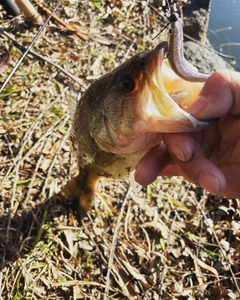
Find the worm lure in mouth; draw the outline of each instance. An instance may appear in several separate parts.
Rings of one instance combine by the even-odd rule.
[[[168,52],[168,59],[172,69],[178,76],[187,81],[194,82],[204,82],[208,79],[209,75],[207,74],[200,73],[194,70],[194,67],[186,60],[184,56],[183,39],[183,33],[182,26],[178,20],[179,17],[177,13],[172,13],[170,17],[170,21],[171,25],[172,33],[170,37],[170,40]]]

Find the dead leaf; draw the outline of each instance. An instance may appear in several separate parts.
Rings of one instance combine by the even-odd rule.
[[[11,59],[10,53],[4,46],[0,46],[0,76],[6,71],[10,63]]]

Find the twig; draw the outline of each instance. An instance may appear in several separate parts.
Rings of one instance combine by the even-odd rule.
[[[14,168],[15,167],[16,169],[17,165],[21,162],[21,155],[23,152],[24,147],[27,145],[29,137],[30,137],[40,121],[43,117],[46,112],[59,100],[59,96],[55,101],[51,102],[43,112],[39,114],[35,122],[31,124],[30,128],[28,130],[25,134],[23,138],[23,142],[20,149],[18,154],[13,161],[11,165],[5,175],[3,179],[2,178],[2,182],[0,185],[0,191],[2,187],[3,186],[6,179],[10,174]]]
[[[82,80],[76,77],[63,68],[52,61],[48,58],[32,50],[29,50],[28,53],[34,55],[35,57],[48,63],[55,67],[63,73],[69,77],[85,89],[87,88],[85,84],[82,81]],[[2,28],[0,28],[0,32],[7,37],[12,40],[17,47],[23,52],[27,50],[27,48],[25,47],[16,40],[12,35],[8,33]]]
[[[202,47],[222,57],[226,57],[225,58],[234,60],[237,59],[233,56],[228,55],[218,51],[202,44],[202,43],[197,40],[186,34],[184,34],[185,37],[198,44]]]
[[[30,197],[31,191],[33,186],[35,182],[35,180],[38,170],[40,166],[40,164],[44,156],[42,153],[39,158],[35,167],[34,172],[31,179],[30,183],[28,187],[28,191],[26,196],[23,202],[24,208],[26,208],[26,204],[27,204]]]
[[[160,288],[159,294],[160,298],[159,299],[161,300],[163,296],[163,285],[165,277],[167,273],[168,268],[167,263],[167,259],[165,259],[165,261],[163,265],[162,273],[161,277]],[[166,248],[165,252],[166,254],[165,258],[167,256],[167,252],[168,248],[170,245],[170,241],[174,225],[175,225],[176,215],[176,213],[174,217],[175,218],[173,218],[169,232],[168,240],[167,241]]]
[[[63,287],[61,286],[65,287],[78,286],[76,285],[83,286],[95,286],[104,287],[106,286],[102,284],[97,282],[91,281],[86,281],[74,280],[70,280],[68,281],[56,283],[55,282],[51,282],[51,286],[56,287]]]
[[[45,27],[53,15],[60,5],[62,1],[63,0],[59,0],[56,6],[51,13],[40,29],[34,37],[30,44],[27,48],[26,50],[21,57],[15,66],[12,70],[11,72],[4,82],[1,88],[0,89],[0,95],[4,89],[7,85],[10,80],[16,71],[17,70],[24,59],[28,54],[30,50],[36,41],[43,31]]]
[[[128,197],[131,190],[131,186],[129,183],[127,191],[125,195],[124,201],[123,201],[121,209],[117,222],[114,233],[112,243],[109,259],[108,264],[108,269],[106,279],[106,285],[104,293],[104,300],[108,300],[107,299],[109,293],[110,283],[110,275],[111,273],[114,256],[116,246],[118,235],[119,230],[120,228],[123,215],[125,207],[126,206]]]
[[[67,131],[67,132],[62,140],[60,145],[57,151],[54,156],[50,166],[48,169],[47,173],[45,177],[44,184],[40,195],[43,195],[45,191],[47,183],[48,183],[48,179],[52,171],[52,169],[59,154],[59,153],[63,147],[69,135],[71,128],[71,126],[70,125]],[[66,122],[69,117],[67,115]]]
[[[229,270],[230,272],[236,287],[240,295],[240,288],[238,284],[237,280],[233,271],[230,263],[228,258],[227,258],[223,249],[220,243],[217,235],[214,229],[209,222],[207,217],[201,206],[198,201],[195,201],[195,203],[198,208],[201,212],[202,216],[203,216],[208,227],[212,229],[213,230],[211,230],[216,241],[227,264],[228,264]]]
[[[55,14],[53,14],[52,16],[52,20],[53,19],[62,25],[68,30],[73,32],[79,37],[86,41],[89,39],[88,36],[78,31],[81,29],[78,26],[69,24],[65,22]],[[41,3],[39,1],[35,0],[33,1],[48,14],[52,13],[51,12],[51,10],[50,10]]]

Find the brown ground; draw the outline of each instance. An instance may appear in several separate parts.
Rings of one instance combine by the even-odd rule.
[[[66,98],[79,97],[84,88],[54,66],[30,54],[24,61],[0,96],[0,270],[0,299],[200,299],[240,299],[240,200],[216,197],[178,178],[160,178],[152,185],[136,193],[132,191],[127,180],[115,181],[103,180],[100,184],[93,207],[87,216],[79,223],[71,210],[57,203],[53,196],[76,171],[76,163],[70,152],[68,136],[71,122],[67,113]],[[53,19],[34,45],[34,50],[78,77],[84,86],[88,86],[93,79],[107,72],[139,51],[153,46],[152,37],[160,30],[160,17],[149,9],[144,1],[82,1],[66,0],[56,13],[63,20],[79,29],[78,34]],[[2,25],[14,39],[27,46],[39,29],[28,26],[21,17],[10,19],[1,10]],[[11,62],[1,79],[2,83],[21,56],[21,52],[11,39],[0,33],[0,41],[11,53]],[[40,2],[49,4],[49,9],[53,9],[57,1]],[[68,91],[73,85],[77,93]],[[46,17],[43,9],[39,8],[39,12]]]

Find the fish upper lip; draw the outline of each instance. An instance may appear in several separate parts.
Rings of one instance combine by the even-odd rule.
[[[168,54],[168,43],[166,42],[162,42],[152,51],[154,52],[154,56],[153,61],[156,61],[156,63],[154,66],[153,73],[156,80],[155,85],[156,83],[159,88],[162,88],[163,84],[162,83],[162,77],[161,79],[162,73],[161,71],[162,67],[163,61],[166,57],[167,52]],[[151,76],[150,73],[149,75]]]
[[[160,45],[162,45],[163,48],[164,50],[164,58],[165,58],[165,56],[168,53],[168,50],[169,50],[168,43],[167,42],[162,42]],[[162,44],[163,44],[163,45]]]
[[[164,59],[165,59],[168,52],[168,43],[164,41],[165,42],[162,42],[157,46],[156,47],[153,51],[155,52],[156,51],[157,53],[157,57],[159,58],[157,58],[159,66],[157,67],[161,67],[161,63],[162,64]]]
[[[168,117],[172,110],[177,105],[168,93],[164,85],[162,78],[163,74],[162,73],[162,67],[163,61],[168,50],[168,46],[167,42],[162,42],[154,48],[150,54],[149,67],[145,71],[146,78],[147,80],[151,95],[148,99],[150,106],[154,105],[156,109],[157,115],[160,117]]]

